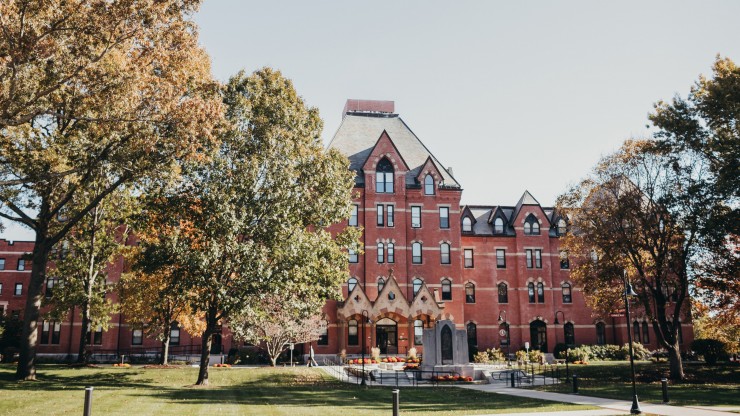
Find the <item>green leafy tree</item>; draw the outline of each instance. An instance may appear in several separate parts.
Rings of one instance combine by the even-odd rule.
[[[339,295],[339,285],[346,275],[346,248],[358,239],[357,231],[351,228],[333,237],[324,227],[348,218],[354,182],[346,158],[335,151],[325,151],[319,137],[322,124],[316,109],[307,108],[290,81],[274,70],[265,67],[250,76],[240,73],[228,81],[223,92],[229,126],[215,155],[204,163],[184,166],[185,181],[169,192],[164,205],[171,214],[158,216],[165,222],[163,236],[156,243],[145,247],[146,255],[155,258],[181,276],[193,308],[203,314],[205,328],[202,334],[202,350],[197,384],[208,384],[208,364],[213,334],[258,294],[293,294],[310,304]]]
[[[722,196],[724,203],[713,205],[712,221],[703,222],[701,232],[704,248],[704,260],[697,272],[697,293],[703,297],[703,301],[715,308],[734,315],[734,320],[740,319],[740,304],[736,295],[740,289],[740,256],[737,251],[740,240],[740,69],[731,59],[718,56],[714,63],[712,77],[701,76],[685,99],[677,96],[670,102],[658,102],[650,119],[658,130],[655,135],[660,149],[667,157],[672,157],[680,164],[680,159],[690,151],[694,157],[702,158],[709,170],[710,177],[703,192]]]
[[[679,322],[689,320],[689,288],[701,263],[705,238],[701,231],[717,212],[716,207],[723,203],[721,196],[707,191],[710,178],[703,160],[688,152],[679,158],[656,151],[655,143],[648,141],[627,141],[620,150],[602,159],[590,176],[558,199],[559,209],[569,217],[572,232],[563,239],[563,249],[582,255],[571,269],[571,277],[582,287],[591,306],[604,315],[612,311],[615,305],[623,305],[622,295],[624,288],[622,278],[625,273],[631,279],[643,312],[650,318],[658,343],[669,352],[671,379],[684,378],[679,346]]]
[[[105,197],[125,184],[139,186],[176,173],[174,161],[193,154],[213,138],[213,126],[220,120],[221,102],[216,95],[217,85],[211,78],[208,57],[198,45],[196,28],[188,18],[198,7],[200,0],[124,1],[94,0],[55,0],[45,1],[12,0],[0,2],[0,164],[0,219],[20,223],[36,232],[24,319],[23,337],[16,377],[20,379],[34,379],[38,324],[50,251]]]
[[[75,313],[75,308],[80,308],[81,326],[77,362],[84,362],[89,358],[84,349],[93,328],[108,329],[112,315],[118,311],[118,306],[107,296],[116,287],[108,282],[108,274],[111,264],[121,261],[131,229],[125,224],[137,208],[136,202],[127,189],[121,189],[110,194],[78,221],[65,240],[58,244],[54,254],[54,265],[48,272],[49,278],[54,282],[52,296],[47,298],[47,304],[51,306],[49,314],[53,319],[63,320],[69,312]]]

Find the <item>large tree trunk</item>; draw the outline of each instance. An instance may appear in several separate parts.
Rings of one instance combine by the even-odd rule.
[[[685,376],[684,374],[681,355],[680,354],[680,350],[678,345],[673,345],[673,347],[667,349],[668,353],[669,361],[670,376],[671,380],[675,381],[679,381],[683,380]]]
[[[50,242],[46,237],[46,227],[39,226],[36,233],[36,238],[32,258],[32,270],[27,292],[27,297],[23,320],[24,319],[19,360],[15,377],[20,380],[35,380],[36,374],[35,362],[38,337],[38,322],[43,295],[42,290],[46,275],[47,260],[52,246]]]
[[[81,331],[80,335],[78,352],[77,363],[83,363],[87,362],[88,358],[85,349],[87,341],[87,335],[90,334],[90,343],[94,342],[93,334],[91,333],[90,322],[90,317],[89,302],[83,302],[81,314],[82,316],[81,327]]]
[[[209,308],[206,319],[206,328],[203,332],[201,346],[201,355],[199,373],[196,385],[208,385],[208,369],[210,357],[210,352],[212,341],[212,336],[215,332],[217,321],[216,316],[216,312],[213,308]]]

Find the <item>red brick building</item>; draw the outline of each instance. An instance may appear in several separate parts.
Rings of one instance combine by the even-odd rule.
[[[384,353],[404,353],[413,346],[421,351],[421,330],[439,319],[449,319],[468,332],[469,344],[481,349],[496,347],[518,350],[526,343],[551,353],[556,343],[581,344],[621,344],[627,341],[625,318],[597,319],[585,304],[581,290],[570,280],[568,259],[559,249],[559,236],[568,231],[566,221],[552,208],[542,206],[528,191],[513,205],[460,205],[463,189],[451,173],[427,148],[395,112],[392,101],[347,100],[343,120],[329,146],[342,152],[350,159],[350,169],[356,172],[356,197],[349,225],[363,227],[362,248],[349,253],[349,277],[342,287],[343,302],[329,301],[323,310],[328,324],[326,335],[313,345],[317,354],[361,353],[364,321],[365,350],[378,345]],[[23,254],[32,252],[33,242],[0,242],[0,309],[6,314],[22,314],[31,267],[24,266]],[[109,330],[90,334],[90,350],[115,355],[159,348],[159,343],[131,329],[122,315],[116,315]],[[79,310],[63,322],[43,322],[39,324],[39,355],[76,355],[80,328]],[[654,349],[658,348],[654,332],[640,311],[633,313],[635,339]],[[172,353],[198,352],[200,341],[174,327]],[[214,340],[213,352],[222,352],[236,345],[226,330]],[[690,322],[683,325],[683,345],[688,345],[694,336]],[[115,264],[108,277],[112,284],[118,280],[123,264]],[[54,290],[51,282],[46,293]]]
[[[581,344],[621,344],[627,341],[625,318],[597,319],[586,305],[581,290],[570,281],[568,257],[559,251],[559,237],[567,231],[567,222],[552,208],[544,207],[527,191],[515,205],[460,205],[462,188],[452,174],[426,147],[394,111],[394,102],[349,100],[345,107],[343,120],[329,146],[349,156],[351,169],[357,173],[355,207],[348,225],[364,227],[362,254],[350,253],[349,279],[343,286],[344,302],[329,302],[324,309],[329,324],[327,334],[317,345],[317,353],[333,354],[345,349],[349,354],[361,352],[364,321],[365,347],[378,346],[385,353],[405,353],[411,346],[421,350],[421,331],[438,319],[452,319],[460,329],[468,329],[469,344],[478,348],[502,347],[517,350],[526,343],[551,353],[556,343]],[[634,339],[656,350],[658,342],[644,315],[637,311],[634,315]],[[693,334],[690,324],[685,324],[683,345],[690,343]]]

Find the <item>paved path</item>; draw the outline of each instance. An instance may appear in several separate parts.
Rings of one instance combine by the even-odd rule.
[[[623,413],[612,410],[604,409],[600,409],[596,410],[570,411],[549,412],[527,413],[515,413],[480,415],[474,415],[477,416],[621,416]]]
[[[594,406],[613,411],[622,412],[628,415],[631,407],[631,402],[626,401],[578,395],[536,391],[538,390],[503,388],[490,384],[485,385],[458,385],[457,387],[491,393],[495,393],[523,397],[561,402]],[[640,407],[643,413],[648,413],[665,416],[737,416],[737,414],[718,410],[711,410],[707,408],[687,407],[641,403]],[[575,412],[566,412],[572,414]]]
[[[559,402],[586,405],[602,408],[595,410],[573,411],[561,412],[513,413],[509,415],[524,416],[596,416],[619,415],[630,415],[631,401],[617,400],[570,394],[538,391],[529,389],[509,388],[503,383],[494,383],[492,384],[460,384],[452,386],[488,393],[493,393]],[[643,413],[647,413],[664,416],[738,416],[738,414],[723,410],[737,410],[737,408],[718,408],[714,409],[700,406],[690,407],[641,403],[640,406]],[[346,374],[341,366],[321,366],[320,368],[329,374],[342,381],[355,384],[359,382],[359,378]],[[508,416],[508,414],[496,414],[496,416]],[[377,383],[370,383],[377,386]]]

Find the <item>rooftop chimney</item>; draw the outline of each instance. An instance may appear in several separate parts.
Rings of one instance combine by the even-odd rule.
[[[347,99],[343,112],[343,116],[349,113],[387,113],[389,114],[394,112],[394,101],[369,100],[351,99]]]

